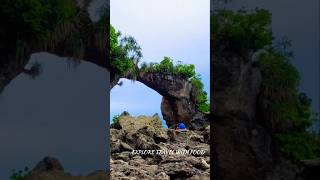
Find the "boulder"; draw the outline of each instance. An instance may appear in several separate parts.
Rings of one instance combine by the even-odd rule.
[[[152,147],[151,144],[153,143],[155,144],[161,142],[166,142],[168,138],[168,136],[162,124],[160,117],[156,114],[150,117],[146,116],[143,116],[133,117],[129,115],[122,114],[119,118],[119,119],[118,123],[121,128],[121,132],[118,135],[122,133],[125,134],[125,138],[127,139],[127,145],[133,148],[139,149],[147,149]]]

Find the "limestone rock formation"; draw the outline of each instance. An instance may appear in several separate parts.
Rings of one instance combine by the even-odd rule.
[[[197,111],[196,106],[195,90],[191,82],[184,78],[177,75],[171,75],[163,73],[156,73],[140,72],[137,78],[137,80],[143,83],[147,86],[156,91],[163,96],[161,104],[161,110],[163,118],[166,120],[166,124],[171,128],[174,128],[176,124],[182,122],[186,124],[189,128],[193,129],[197,129],[205,125],[209,125],[209,121],[207,117],[201,112]]]
[[[213,98],[215,110],[215,114],[218,116],[221,115],[225,115],[226,113],[241,114],[244,118],[251,119],[255,119],[256,106],[256,102],[257,96],[259,92],[261,81],[261,74],[259,68],[255,66],[249,61],[244,58],[239,57],[234,55],[229,54],[219,58],[215,58],[213,62],[213,66],[214,82],[213,91],[215,92]]]
[[[118,125],[113,125],[110,131],[111,153],[111,158],[110,162],[111,168],[111,179],[162,179],[201,179],[205,180],[210,178],[210,160],[209,153],[210,149],[208,135],[208,131],[188,131],[188,135],[180,134],[176,134],[174,130],[170,129],[164,129],[161,123],[161,119],[156,115],[150,117],[144,116],[133,117],[126,113],[124,113],[119,118]],[[162,152],[170,150],[180,151],[195,150],[203,150],[203,154],[156,154],[143,154],[133,153],[132,149],[137,150],[162,150]]]
[[[215,162],[216,166],[214,171],[217,178],[232,180],[241,179],[251,179],[255,180],[262,179],[299,179],[300,167],[283,157],[272,138],[272,131],[269,127],[265,126],[266,123],[259,119],[258,113],[260,89],[262,78],[257,62],[250,61],[250,50],[243,50],[235,49],[228,40],[228,37],[216,35],[212,36],[211,43],[212,44],[211,53],[212,72],[211,76],[214,94],[213,99],[214,109],[213,113],[214,123],[214,152],[216,153]]]

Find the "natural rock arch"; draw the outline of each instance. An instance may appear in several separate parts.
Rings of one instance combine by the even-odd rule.
[[[169,128],[175,128],[176,124],[182,122],[186,124],[189,128],[194,129],[199,129],[209,124],[207,115],[198,111],[196,107],[195,87],[193,85],[189,80],[179,75],[174,75],[166,73],[152,72],[147,72],[138,69],[137,76],[134,78],[130,75],[125,76],[125,78],[138,81],[157,92],[162,96],[161,109],[162,115],[166,123]],[[115,86],[120,79],[115,79],[113,84],[111,88]]]
[[[87,9],[91,1],[83,2],[79,0],[75,1],[79,12],[76,16],[69,19],[64,20],[52,30],[48,32],[46,39],[35,37],[34,32],[30,32],[30,37],[26,37],[26,35],[22,37],[19,36],[18,22],[12,22],[4,26],[1,32],[0,36],[3,45],[0,48],[0,93],[6,85],[20,73],[28,73],[26,74],[34,73],[32,69],[23,69],[29,61],[31,54],[41,52],[46,52],[54,54],[61,57],[68,57],[72,60],[79,61],[87,61],[109,70],[107,52],[109,41],[107,34],[109,27],[108,18],[102,18],[100,23],[95,22],[91,19]],[[76,34],[80,35],[79,42],[73,44],[68,41],[69,37]],[[77,49],[73,46],[81,46]]]
[[[21,73],[31,74],[36,72],[35,68],[25,69],[25,66],[28,64],[31,54],[39,52],[46,52],[54,54],[61,57],[70,57],[71,61],[86,61],[97,65],[105,69],[110,72],[110,78],[111,86],[110,90],[115,86],[120,78],[112,70],[108,56],[109,43],[109,39],[107,35],[109,31],[109,24],[106,17],[103,27],[91,20],[85,6],[77,4],[84,11],[81,18],[76,17],[72,20],[66,20],[62,25],[57,27],[50,33],[46,41],[36,40],[29,37],[22,47],[19,47],[18,40],[15,33],[9,33],[4,42],[8,46],[0,48],[0,92],[12,80]],[[144,84],[150,88],[156,91],[163,96],[161,107],[162,114],[167,123],[168,127],[173,128],[178,122],[184,122],[189,128],[198,128],[207,123],[205,115],[196,110],[196,100],[194,96],[195,89],[190,81],[178,75],[172,75],[164,73],[150,73],[139,71],[138,75],[135,79],[129,74],[123,78],[134,79]],[[68,37],[73,34],[82,34],[80,41],[83,41],[80,53],[68,46]],[[11,32],[10,28],[6,28],[4,32]],[[13,32],[19,32],[16,28]],[[68,23],[72,23],[69,27]],[[77,22],[75,25],[73,21]]]
[[[205,115],[201,113],[196,110],[196,101],[194,95],[194,88],[191,82],[183,78],[178,75],[172,75],[164,73],[154,73],[140,72],[137,77],[136,80],[144,84],[150,88],[154,90],[163,96],[161,104],[161,109],[163,117],[166,121],[168,127],[173,128],[176,124],[180,122],[184,122],[188,127],[195,128],[201,127],[203,123],[207,123],[205,119]],[[32,53],[41,52],[42,50],[35,49],[31,51],[21,60],[17,59],[13,59],[6,64],[0,68],[0,78],[0,89],[2,89],[7,85],[17,76],[21,73],[31,73],[32,69],[26,69],[24,68],[29,61],[29,58]],[[91,46],[85,53],[83,61],[87,61],[97,65],[104,68],[108,71],[108,67],[106,61],[106,52],[100,51]],[[59,56],[68,57],[73,57],[58,50],[62,48],[59,47],[46,52],[52,53]],[[133,79],[129,77],[125,78]]]
[[[193,95],[195,90],[191,82],[184,78],[178,75],[172,75],[164,73],[151,73],[140,71],[135,79],[148,87],[154,90],[163,96],[161,104],[161,109],[163,117],[166,121],[168,127],[173,128],[178,122],[184,122],[188,127],[195,128],[200,128],[205,122],[207,124],[205,115],[196,110],[196,101]],[[22,59],[13,58],[6,64],[0,68],[0,91],[12,80],[21,73],[32,73],[32,69],[25,69],[26,64],[28,64],[30,55],[33,53],[44,51],[46,49],[38,48],[34,48],[27,51]],[[107,70],[110,68],[107,63],[107,52],[93,45],[88,45],[81,60],[93,63]],[[63,51],[63,46],[59,45],[45,51],[63,57],[77,58],[72,55],[72,52]],[[134,79],[130,76],[127,76],[128,79]],[[116,84],[114,82],[111,88]],[[112,80],[116,82],[118,80]]]

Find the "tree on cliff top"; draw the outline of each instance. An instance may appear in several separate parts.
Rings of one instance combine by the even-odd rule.
[[[122,37],[120,32],[115,30],[115,29],[111,24],[110,27],[110,48],[109,52],[110,56],[110,61],[111,65],[113,68],[112,70],[115,75],[120,77],[122,76],[126,76],[128,72],[136,68],[138,63],[142,57],[141,48],[133,37],[129,36],[126,36]]]
[[[120,32],[115,30],[115,28],[110,24],[110,46],[111,66],[113,67],[113,71],[115,80],[116,82],[118,78],[124,77],[128,78],[128,74],[130,74],[130,79],[135,79],[139,72],[142,71],[152,73],[159,73],[177,75],[187,80],[190,80],[196,90],[194,95],[197,103],[197,109],[201,112],[209,113],[209,103],[207,93],[203,90],[204,86],[201,80],[201,75],[195,73],[195,66],[192,64],[184,64],[180,63],[176,65],[173,64],[173,60],[169,57],[165,57],[160,63],[142,63],[139,68],[138,64],[142,56],[141,49],[140,47],[134,38],[130,36],[121,36]]]

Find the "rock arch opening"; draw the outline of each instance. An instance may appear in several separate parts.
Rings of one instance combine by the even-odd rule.
[[[142,115],[151,116],[157,113],[162,120],[163,127],[167,127],[166,121],[163,120],[160,105],[163,96],[156,91],[150,88],[144,84],[138,81],[134,81],[125,78],[121,78],[118,83],[122,85],[113,87],[110,93],[110,123],[112,123],[112,119],[114,116],[122,114],[125,111],[134,116],[138,116]]]
[[[162,118],[165,120],[166,124],[169,128],[174,128],[176,124],[182,122],[186,124],[188,128],[192,129],[196,129],[203,128],[205,124],[209,124],[207,115],[198,111],[196,105],[195,88],[191,82],[183,77],[179,75],[175,75],[166,73],[152,72],[148,72],[140,71],[137,76],[134,80],[139,82],[159,93],[162,97],[160,105]],[[127,79],[133,79],[128,76]],[[116,85],[112,88],[117,87]]]
[[[105,131],[107,112],[105,108],[107,102],[106,91],[106,70],[88,62],[83,62],[73,70],[68,70],[68,60],[48,53],[38,53],[32,55],[25,69],[31,69],[28,67],[36,61],[42,64],[42,73],[33,80],[27,73],[20,73],[9,82],[0,96],[0,140],[2,143],[2,149],[0,167],[0,179],[4,179],[8,178],[12,168],[29,167],[34,167],[34,163],[48,155],[58,157],[66,169],[75,174],[84,173],[88,173],[95,169],[102,169],[105,157],[105,151],[107,144],[105,137]],[[25,153],[20,153],[22,148]],[[82,157],[90,157],[89,160]],[[100,143],[105,141],[105,145]],[[79,164],[87,164],[84,166]]]

